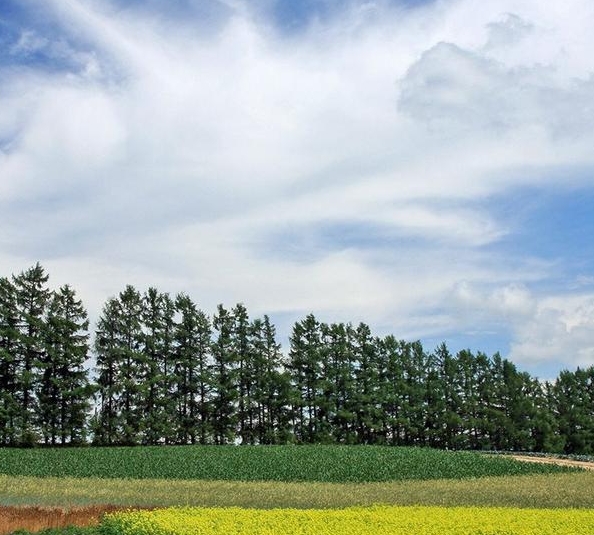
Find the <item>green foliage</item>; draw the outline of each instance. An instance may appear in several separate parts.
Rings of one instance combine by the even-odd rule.
[[[75,448],[22,450],[0,449],[0,472],[7,475],[72,477],[184,479],[255,481],[269,480],[274,481],[365,482],[380,481],[477,478],[477,477],[559,472],[567,469],[535,463],[522,463],[506,457],[489,456],[470,452],[448,452],[432,449],[352,446],[172,446],[167,448],[153,447]]]
[[[75,445],[119,446],[189,444],[316,444],[416,446],[458,450],[495,450],[594,453],[594,367],[563,372],[555,382],[543,384],[497,354],[491,357],[465,349],[451,355],[445,344],[428,353],[419,341],[407,342],[390,335],[379,339],[366,324],[322,323],[312,314],[294,324],[288,352],[283,354],[269,317],[251,320],[244,304],[228,310],[220,304],[212,318],[200,310],[188,295],[180,294],[174,298],[153,288],[142,294],[130,285],[116,297],[108,299],[99,318],[92,347],[96,358],[95,383],[90,383],[86,360],[89,348],[88,321],[82,304],[68,284],[55,293],[46,288],[48,277],[39,263],[17,276],[0,278],[0,446]]]
[[[38,420],[45,443],[55,445],[59,443],[82,444],[85,440],[85,423],[90,406],[89,399],[92,392],[84,365],[88,357],[88,325],[87,314],[81,301],[77,299],[73,289],[66,285],[53,293],[49,302],[46,317],[45,343],[46,351],[40,365],[41,376],[37,391],[39,406]]]

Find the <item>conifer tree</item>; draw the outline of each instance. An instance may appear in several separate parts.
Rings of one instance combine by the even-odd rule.
[[[553,393],[555,400],[557,417],[560,433],[565,439],[564,452],[570,454],[594,454],[594,393],[593,389],[594,381],[594,366],[585,369],[578,368],[574,373],[567,370],[561,372],[553,388]]]
[[[372,335],[368,325],[361,322],[354,332],[353,348],[355,367],[355,382],[356,430],[359,444],[373,444],[376,440],[376,431],[382,427],[381,420],[381,403],[379,399],[379,353],[377,341]]]
[[[174,373],[175,383],[174,399],[176,407],[176,415],[177,439],[180,444],[195,443],[206,444],[211,442],[213,433],[212,408],[213,383],[211,365],[211,326],[208,318],[186,294],[179,294],[176,298],[175,307],[180,317],[174,328],[175,358],[175,369]]]
[[[151,288],[143,295],[142,312],[142,325],[144,330],[143,341],[143,350],[144,360],[141,367],[141,388],[142,396],[140,402],[142,406],[143,418],[143,444],[154,445],[161,442],[170,443],[175,442],[175,406],[173,397],[174,371],[174,347],[173,337],[175,308],[172,300],[169,295],[158,292],[155,288]]]
[[[88,373],[84,366],[88,355],[88,325],[87,314],[81,301],[77,299],[74,290],[66,284],[59,291],[52,294],[47,311],[46,351],[40,365],[41,377],[38,387],[39,417],[42,435],[46,444],[56,445],[58,441],[62,444],[82,444],[86,438],[86,424],[92,390],[88,380]]]
[[[276,332],[267,315],[262,319],[257,319],[252,322],[250,329],[250,340],[254,375],[253,400],[255,408],[254,412],[256,437],[259,444],[282,444],[290,441],[291,436],[289,406],[290,378],[283,366],[283,358],[280,345],[276,340]]]
[[[354,333],[351,324],[335,323],[330,325],[322,324],[322,334],[325,348],[326,372],[326,378],[329,395],[329,408],[331,427],[334,441],[340,443],[351,444],[356,441],[356,433],[355,426],[356,412],[354,408],[356,394],[355,381],[355,368],[352,341]]]
[[[232,334],[232,344],[233,360],[236,364],[237,370],[237,392],[238,406],[237,413],[239,441],[243,444],[254,444],[256,439],[256,420],[255,405],[253,397],[254,393],[255,372],[254,367],[254,355],[250,342],[250,322],[246,307],[239,302],[232,310],[233,323]]]
[[[36,421],[38,410],[38,401],[35,393],[39,379],[39,368],[45,356],[45,334],[46,328],[45,315],[50,292],[46,285],[49,278],[41,264],[36,265],[12,278],[16,294],[18,326],[18,343],[15,351],[18,387],[20,404],[20,413],[17,420],[17,425],[19,436],[19,443],[24,446],[32,446],[36,444],[39,438],[39,428]]]
[[[143,345],[144,338],[142,317],[143,309],[143,302],[140,294],[133,286],[128,285],[124,291],[120,293],[121,317],[120,331],[122,355],[121,374],[122,387],[121,404],[122,432],[122,443],[126,445],[135,445],[140,443],[144,425],[143,400],[147,398],[147,393],[150,387],[145,381],[149,364]]]
[[[98,445],[113,445],[121,442],[121,418],[120,405],[122,389],[121,373],[122,365],[121,316],[122,312],[120,303],[117,298],[110,298],[105,304],[101,315],[97,323],[97,327],[94,346],[96,355],[98,406],[93,422],[94,443]]]
[[[213,381],[214,393],[212,401],[212,421],[215,444],[228,444],[235,440],[238,420],[237,407],[238,390],[237,381],[237,363],[235,357],[233,338],[234,322],[233,315],[220,304],[213,318],[214,339],[212,344],[213,370]]]
[[[16,297],[16,290],[10,279],[3,277],[0,280],[0,446],[16,445],[19,439],[17,424],[20,412],[20,395],[18,383],[17,352],[19,338],[18,323],[18,315]]]
[[[295,323],[290,340],[289,365],[293,392],[292,399],[294,418],[294,428],[297,442],[310,443],[315,443],[319,441],[321,429],[319,418],[320,412],[319,402],[320,402],[319,392],[321,380],[321,348],[322,350],[320,324],[312,313],[303,320]]]
[[[142,381],[147,377],[148,360],[143,345],[144,338],[142,318],[143,306],[141,294],[129,284],[118,297],[109,299],[98,322],[95,346],[97,355],[98,387],[100,399],[100,410],[95,419],[95,442],[102,444],[135,445],[141,443],[143,428],[143,408],[149,386]]]

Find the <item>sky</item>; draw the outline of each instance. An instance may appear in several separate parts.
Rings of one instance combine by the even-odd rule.
[[[428,351],[444,341],[453,352],[466,348],[507,357],[520,369],[543,379],[555,378],[560,370],[594,365],[594,56],[594,4],[589,0],[546,2],[539,0],[250,0],[0,0],[0,276],[15,275],[39,261],[50,275],[50,288],[71,284],[95,321],[105,301],[131,284],[142,292],[152,286],[164,292],[189,294],[205,312],[243,302],[253,318],[269,314],[286,351],[292,324],[311,313],[324,322],[366,322],[375,334],[422,341]]]

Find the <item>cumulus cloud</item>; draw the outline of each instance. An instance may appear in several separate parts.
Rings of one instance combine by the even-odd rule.
[[[554,265],[532,253],[507,252],[505,247],[520,230],[491,209],[489,200],[513,195],[518,187],[550,187],[554,179],[544,170],[594,166],[591,125],[594,119],[592,6],[584,0],[573,0],[561,10],[538,1],[440,1],[415,8],[386,3],[339,5],[287,35],[270,16],[270,3],[223,2],[208,12],[192,4],[182,16],[153,1],[138,7],[94,0],[31,1],[57,29],[53,34],[25,26],[10,48],[13,56],[45,55],[45,64],[0,66],[0,244],[0,268],[10,274],[39,259],[57,279],[72,283],[94,309],[128,283],[190,293],[210,311],[217,302],[244,301],[254,313],[302,314],[314,310],[335,319],[370,321],[385,331],[418,337],[463,329],[480,320],[514,335],[512,354],[526,361],[530,345],[543,341],[551,320],[547,296],[529,286],[554,277]],[[576,354],[589,349],[578,327],[569,330]],[[567,171],[566,184],[585,186],[589,178]],[[527,327],[523,334],[513,328],[517,321]]]
[[[453,296],[459,304],[461,309],[474,315],[478,313],[488,317],[517,321],[532,315],[536,307],[535,298],[525,285],[514,283],[496,287],[487,292],[480,288],[475,288],[465,280],[455,285]]]
[[[550,361],[561,363],[568,369],[573,369],[578,366],[585,367],[594,365],[594,294],[579,294],[575,295],[552,296],[542,299],[538,304],[534,314],[518,327],[515,339],[511,347],[510,357],[518,362],[534,364]]]

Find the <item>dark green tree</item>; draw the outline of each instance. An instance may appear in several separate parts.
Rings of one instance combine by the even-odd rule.
[[[214,424],[212,420],[213,402],[213,381],[211,362],[211,326],[208,318],[186,294],[180,294],[176,297],[175,306],[180,318],[175,325],[175,391],[177,439],[180,444],[195,443],[206,444],[212,441]]]
[[[18,420],[20,415],[20,396],[18,376],[18,346],[19,342],[18,315],[16,296],[16,290],[10,279],[3,277],[0,280],[0,446],[12,446],[17,444],[19,440]]]
[[[420,341],[409,343],[404,348],[403,361],[404,381],[403,386],[404,392],[402,408],[403,424],[403,444],[411,446],[426,446],[425,424],[427,415],[425,405],[426,385],[427,358]]]
[[[143,343],[144,347],[143,352],[145,359],[141,368],[144,376],[141,380],[143,395],[141,401],[143,415],[143,444],[154,445],[162,442],[167,444],[175,442],[175,405],[173,396],[174,384],[174,367],[175,363],[174,350],[174,321],[175,309],[173,301],[168,294],[161,293],[154,288],[150,288],[143,296],[142,317],[142,325],[144,329]]]
[[[555,398],[556,414],[560,433],[565,439],[564,452],[570,454],[594,454],[594,367],[584,369],[578,368],[574,373],[567,370],[561,372],[553,388],[553,394]]]
[[[425,425],[425,439],[428,446],[436,448],[451,447],[446,439],[449,421],[449,407],[446,401],[451,395],[456,383],[445,380],[444,369],[448,369],[448,363],[453,360],[444,342],[434,353],[427,356],[425,399],[426,408]],[[448,431],[452,431],[451,426]]]
[[[323,429],[320,418],[320,398],[322,345],[320,324],[312,313],[303,320],[295,323],[291,334],[288,367],[291,377],[292,394],[291,398],[293,417],[293,427],[296,441],[300,443],[315,443],[324,438],[327,430]]]
[[[113,445],[121,442],[121,415],[120,408],[122,388],[121,374],[123,355],[120,324],[122,312],[120,301],[116,298],[110,298],[103,307],[102,313],[98,320],[94,347],[96,355],[96,360],[98,407],[93,422],[94,443],[98,445]]]
[[[238,396],[237,375],[237,364],[233,336],[235,322],[232,314],[220,304],[213,318],[214,339],[211,348],[213,360],[213,384],[214,392],[212,402],[212,421],[215,444],[225,444],[232,443],[236,437],[238,419],[237,400]]]
[[[143,320],[142,316],[144,307],[140,293],[133,286],[128,285],[124,291],[120,293],[119,298],[121,309],[120,337],[122,354],[121,373],[120,379],[122,384],[121,402],[122,438],[122,445],[138,445],[141,441],[141,436],[144,430],[144,401],[148,396],[150,385],[145,382],[150,367],[149,359],[144,350]]]
[[[335,323],[329,325],[325,324],[321,325],[324,348],[325,376],[325,390],[327,394],[327,409],[334,442],[349,444],[355,443],[357,439],[355,401],[356,394],[355,375],[355,364],[353,346],[354,330],[350,324]]]
[[[479,366],[479,362],[476,356],[469,350],[461,350],[457,356],[457,360],[460,377],[460,388],[461,408],[460,413],[463,438],[458,441],[458,447],[465,449],[480,449],[480,421],[483,417],[480,413],[480,408],[481,404],[479,382],[480,384]]]
[[[39,427],[36,421],[38,412],[38,400],[35,393],[39,379],[39,368],[45,357],[45,334],[46,328],[45,317],[50,291],[47,287],[48,276],[42,266],[38,264],[12,278],[16,294],[18,329],[18,345],[15,349],[16,367],[16,373],[20,405],[20,413],[17,420],[17,426],[19,434],[19,443],[24,446],[33,446],[39,441]]]
[[[257,408],[254,398],[254,388],[256,379],[255,362],[255,356],[250,339],[250,322],[247,310],[243,304],[239,303],[233,309],[231,313],[233,318],[232,341],[232,358],[236,365],[237,371],[237,393],[238,407],[237,412],[239,440],[241,444],[255,444],[257,435]]]
[[[103,444],[135,445],[141,443],[144,428],[143,413],[150,385],[145,383],[149,366],[149,360],[144,350],[143,315],[143,304],[141,294],[133,287],[129,285],[118,297],[109,299],[98,322],[95,346],[98,377],[97,379],[100,408],[94,423],[95,443]]]
[[[354,399],[355,427],[358,442],[362,444],[372,444],[378,442],[378,437],[384,427],[382,409],[383,402],[380,398],[381,390],[380,386],[381,354],[378,340],[374,338],[368,325],[361,322],[354,332],[352,348],[354,367],[355,389]]]
[[[393,335],[387,335],[379,345],[380,365],[378,369],[379,373],[379,384],[381,408],[383,415],[381,433],[386,443],[395,446],[404,444],[404,430],[407,424],[404,411],[406,399],[405,366],[404,362],[408,351],[409,344],[402,340],[397,340]]]
[[[40,364],[41,378],[38,388],[39,411],[38,415],[42,434],[45,444],[56,445],[58,441],[62,444],[83,444],[86,439],[86,425],[92,391],[85,363],[88,357],[88,323],[86,311],[72,288],[66,284],[59,291],[52,294],[48,307],[45,346],[45,354]]]
[[[276,342],[276,332],[267,315],[263,319],[255,319],[250,326],[250,350],[253,356],[253,371],[254,379],[252,399],[255,405],[255,429],[258,444],[283,444],[291,441],[290,413],[289,408],[290,386],[290,377],[284,368],[283,357],[280,344]]]

